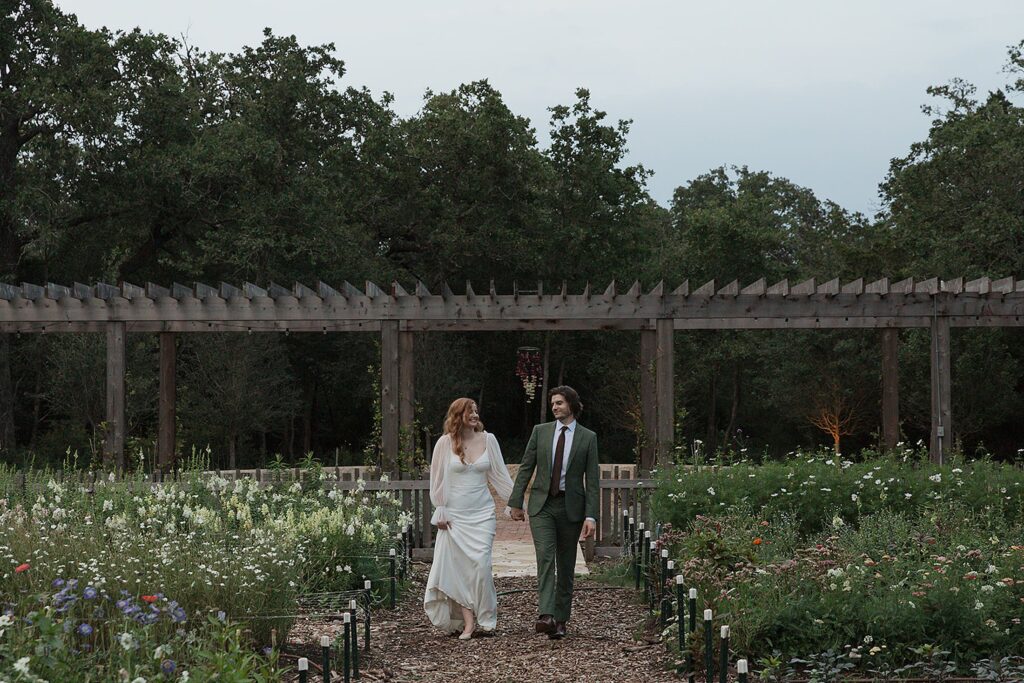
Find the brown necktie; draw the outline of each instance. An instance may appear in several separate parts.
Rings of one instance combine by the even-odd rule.
[[[551,481],[549,489],[549,496],[553,497],[558,495],[560,488],[560,483],[565,445],[565,434],[568,427],[563,425],[557,441],[551,476]]]

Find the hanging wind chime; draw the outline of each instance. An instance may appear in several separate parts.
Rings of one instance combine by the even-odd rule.
[[[516,375],[522,382],[528,404],[532,402],[536,395],[539,384],[542,380],[542,368],[540,351],[537,347],[524,346],[518,348],[517,353]]]

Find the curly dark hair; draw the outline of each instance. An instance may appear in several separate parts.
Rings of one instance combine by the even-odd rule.
[[[554,395],[562,395],[569,404],[574,417],[578,418],[581,414],[583,410],[583,405],[578,394],[573,388],[565,385],[555,387],[548,392],[548,398],[549,402]]]

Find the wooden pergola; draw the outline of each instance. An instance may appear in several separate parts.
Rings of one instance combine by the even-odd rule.
[[[623,290],[613,282],[605,290],[570,294],[564,285],[548,292],[542,283],[528,293],[515,287],[511,294],[499,294],[493,285],[478,294],[468,283],[464,294],[455,295],[447,285],[434,294],[419,282],[411,293],[395,282],[386,290],[368,281],[362,291],[346,282],[336,289],[320,282],[316,288],[244,285],[146,286],[0,284],[0,333],[104,332],[107,340],[106,390],[108,433],[104,450],[111,463],[124,464],[125,420],[125,334],[131,332],[160,334],[158,465],[172,467],[175,455],[175,334],[205,332],[375,332],[381,337],[382,447],[386,465],[397,463],[401,433],[411,433],[414,410],[414,341],[416,333],[542,330],[637,330],[640,334],[642,421],[647,438],[640,456],[644,470],[666,461],[673,446],[674,386],[673,338],[676,330],[881,329],[883,441],[893,447],[899,436],[897,349],[899,328],[929,328],[931,333],[931,455],[940,462],[951,448],[950,333],[952,327],[1011,327],[1024,325],[1024,282],[1011,277],[947,280],[851,282],[808,280],[791,286],[786,280],[769,286],[763,279],[743,287],[736,281],[723,285],[712,281],[691,290],[688,282],[669,292],[662,282],[645,293],[638,282]]]

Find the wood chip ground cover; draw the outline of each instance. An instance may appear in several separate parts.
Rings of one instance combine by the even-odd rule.
[[[499,602],[497,635],[465,641],[446,636],[430,625],[422,609],[423,582],[430,567],[415,564],[411,583],[394,614],[385,610],[375,611],[371,635],[371,653],[361,661],[362,681],[439,683],[572,682],[600,683],[626,681],[641,683],[678,680],[672,672],[672,662],[664,646],[642,633],[648,610],[632,589],[618,589],[585,577],[578,578],[568,639],[555,642],[533,632],[537,601],[536,578],[496,578]],[[300,620],[290,633],[288,651],[319,661],[319,636],[341,632],[341,622]]]

